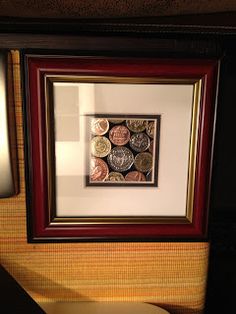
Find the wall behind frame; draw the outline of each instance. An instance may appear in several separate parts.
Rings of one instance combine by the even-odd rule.
[[[22,98],[21,91],[19,55],[18,51],[12,51],[14,93],[16,118],[20,182],[20,194],[8,199],[0,199],[0,205],[1,263],[36,301],[130,301],[156,303],[174,314],[180,313],[191,314],[202,313],[204,305],[209,249],[209,243],[164,243],[80,243],[28,244],[26,234],[26,212],[24,166],[22,112]]]

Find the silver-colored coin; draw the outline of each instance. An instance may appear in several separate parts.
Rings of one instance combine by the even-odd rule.
[[[150,140],[148,136],[144,133],[136,133],[132,135],[129,142],[130,146],[134,151],[138,152],[142,152],[148,149],[150,145]]]
[[[112,149],[110,153],[108,154],[107,161],[110,166],[114,171],[123,172],[129,170],[132,165],[134,161],[134,157],[132,152],[128,148],[123,146],[119,146]]]

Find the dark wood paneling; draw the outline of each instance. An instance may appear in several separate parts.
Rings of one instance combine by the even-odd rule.
[[[184,34],[186,35],[199,34],[202,36],[207,35],[222,35],[226,36],[236,34],[236,12],[221,12],[223,13],[192,15],[183,15],[164,17],[148,17],[100,19],[71,19],[43,18],[28,18],[0,17],[0,31],[7,33],[50,34],[74,34],[78,35],[79,33],[94,34],[103,34],[103,36],[107,34],[124,34],[122,35],[133,34],[160,35],[168,36],[169,34],[173,34],[176,36]]]

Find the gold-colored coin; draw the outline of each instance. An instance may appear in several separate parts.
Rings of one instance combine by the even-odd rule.
[[[141,132],[145,130],[148,124],[148,121],[147,120],[137,119],[132,119],[130,120],[126,120],[126,124],[129,129],[133,132]]]
[[[147,172],[151,170],[153,166],[153,159],[152,154],[147,152],[143,152],[136,155],[134,162],[135,168],[139,171],[143,172]]]
[[[108,119],[108,121],[114,124],[119,124],[123,122],[125,120],[119,119]]]
[[[154,121],[150,121],[152,122],[149,122],[146,128],[146,131],[149,137],[154,138],[155,130],[155,125]]]
[[[111,144],[109,140],[106,137],[102,136],[95,136],[91,141],[91,152],[93,156],[102,158],[106,156],[110,153],[111,149]]]
[[[117,172],[110,172],[107,179],[105,180],[108,181],[113,181],[117,182],[121,181],[125,181],[125,179],[123,175],[121,173]]]

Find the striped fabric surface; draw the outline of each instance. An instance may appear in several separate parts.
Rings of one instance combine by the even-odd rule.
[[[0,200],[1,242],[1,263],[7,269],[35,300],[39,302],[54,301],[117,301],[146,302],[156,304],[173,313],[202,313],[204,305],[208,260],[209,243],[75,243],[35,244],[28,244],[26,236],[26,215],[24,169],[24,163],[22,123],[22,101],[20,77],[19,55],[18,51],[12,51],[14,78],[14,90],[17,130],[20,185],[20,194],[14,197]]]

